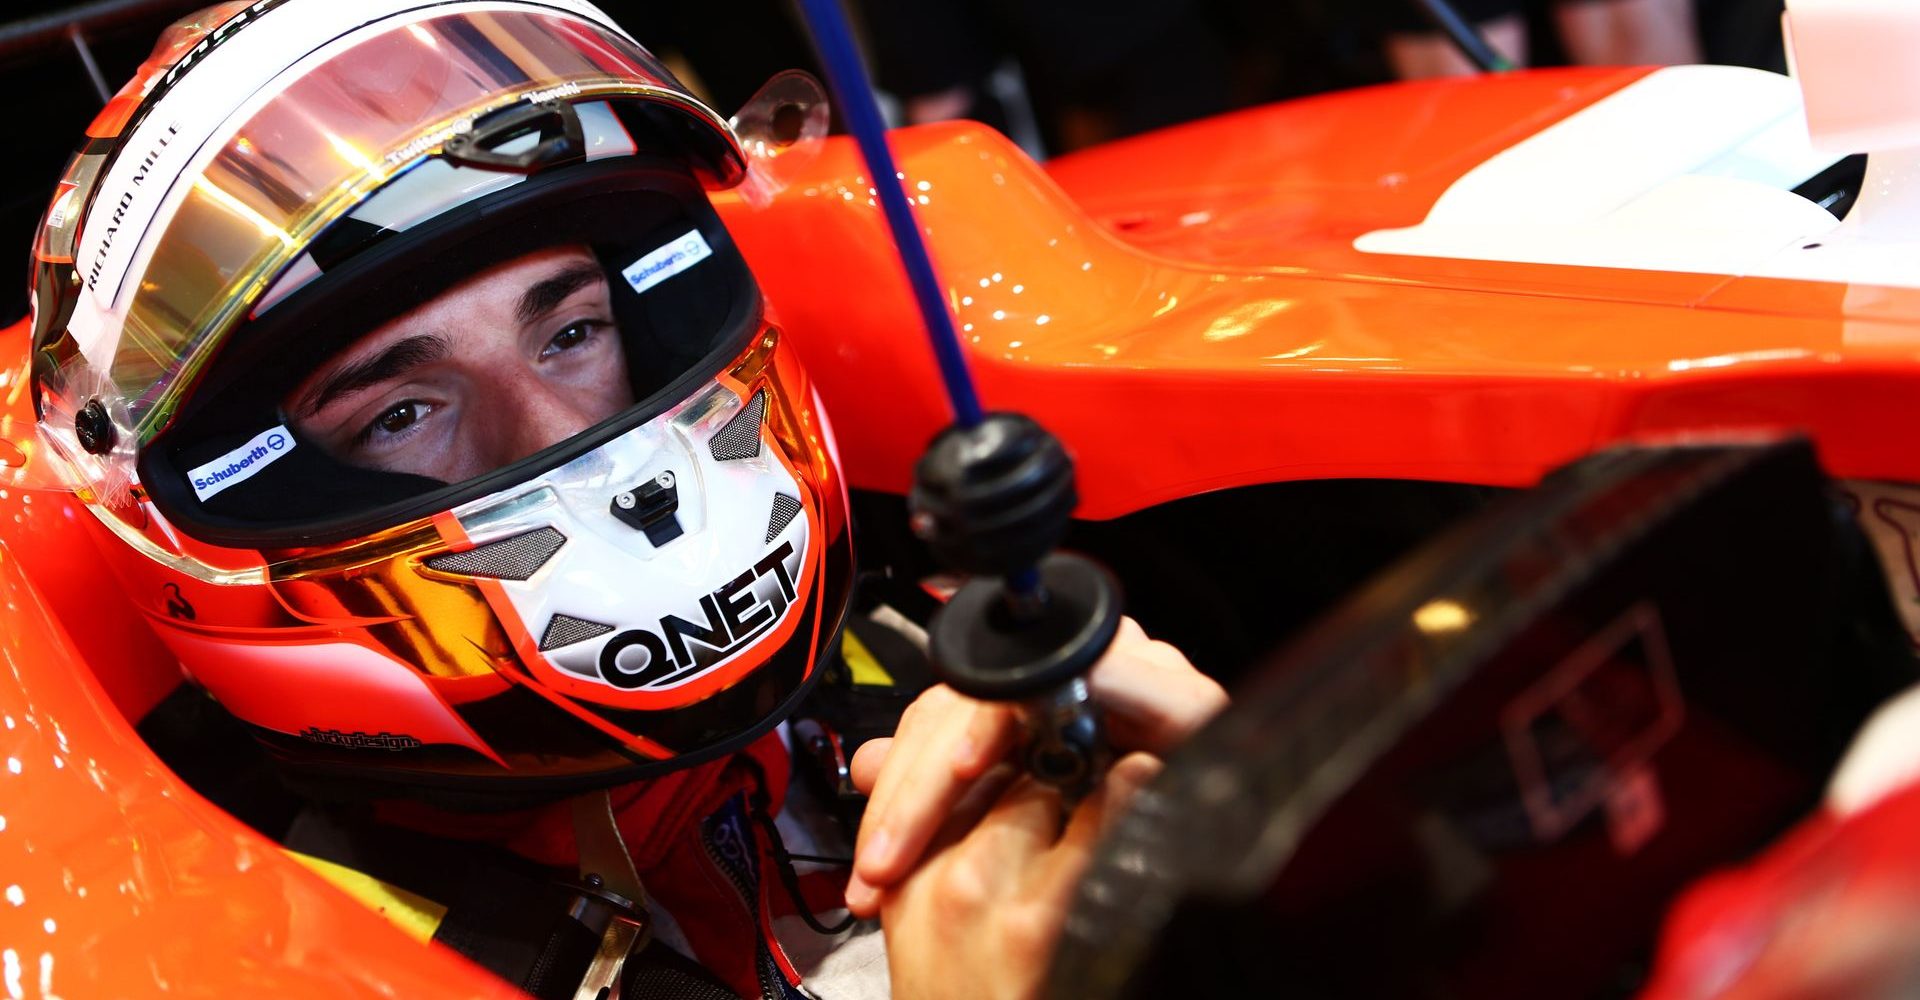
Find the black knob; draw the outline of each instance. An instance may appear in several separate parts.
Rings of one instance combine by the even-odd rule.
[[[98,399],[91,399],[76,413],[75,424],[76,438],[83,449],[94,455],[104,455],[111,451],[117,439],[117,432],[105,407]]]
[[[934,439],[918,464],[910,501],[914,532],[928,544],[941,564],[968,573],[1011,577],[1033,567],[1060,541],[1077,502],[1072,461],[1060,441],[1033,420],[1021,414],[993,413],[971,428],[949,427]]]
[[[1010,606],[1004,579],[978,576],[960,588],[937,614],[930,629],[930,654],[940,679],[961,693],[985,700],[1018,700],[1038,697],[1087,673],[1111,644],[1121,620],[1122,599],[1119,586],[1110,573],[1092,560],[1069,553],[1054,553],[1035,566],[1038,589],[1046,598],[1024,616]]]

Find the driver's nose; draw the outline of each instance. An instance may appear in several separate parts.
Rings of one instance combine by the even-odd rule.
[[[488,415],[497,425],[495,468],[518,461],[575,436],[614,414],[597,412],[603,407],[588,395],[549,383],[529,370],[500,386],[483,404],[495,412]]]

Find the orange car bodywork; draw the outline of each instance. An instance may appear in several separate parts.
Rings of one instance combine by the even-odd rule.
[[[1525,485],[1558,464],[1623,438],[1714,430],[1797,428],[1811,433],[1835,476],[1920,482],[1920,449],[1911,448],[1920,386],[1920,291],[1717,276],[1379,256],[1352,249],[1361,232],[1417,223],[1448,184],[1492,154],[1641,77],[1640,70],[1568,70],[1370,89],[1258,109],[1103,147],[1038,167],[997,134],[965,123],[901,131],[893,141],[988,407],[1024,409],[1061,434],[1078,458],[1084,517],[1107,518],[1211,489],[1308,478],[1396,478]],[[177,668],[143,623],[164,609],[164,594],[125,595],[96,568],[101,529],[70,496],[0,491],[0,592],[7,614],[0,659],[0,974],[10,995],[106,996],[171,990],[221,996],[268,990],[279,996],[468,996],[504,990],[459,958],[422,949],[187,789],[150,754],[129,726],[178,681]],[[832,140],[763,208],[728,195],[720,207],[831,411],[852,485],[904,493],[915,458],[949,414],[865,172],[849,142]],[[32,450],[23,325],[1,332],[0,454]]]

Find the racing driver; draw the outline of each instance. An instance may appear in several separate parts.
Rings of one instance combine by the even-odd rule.
[[[849,777],[872,795],[850,877],[842,828],[797,782],[782,723],[830,695],[854,581],[846,495],[822,405],[713,204],[756,169],[729,125],[600,12],[582,0],[241,0],[183,20],[89,130],[37,235],[33,289],[33,382],[42,435],[79,495],[111,533],[114,570],[192,678],[266,747],[285,778],[314,802],[286,834],[288,848],[389,881],[434,904],[435,937],[542,998],[621,978],[625,996],[880,996],[887,988],[879,935],[835,910],[884,919],[896,995],[1022,995],[1033,990],[1073,877],[1102,816],[1154,766],[1136,755],[1064,822],[1059,801],[1001,765],[1016,734],[1008,713],[932,687],[907,710],[896,737],[861,747]],[[1157,751],[1224,703],[1218,687],[1130,622],[1093,676],[1122,749]],[[960,960],[972,981],[936,972]]]

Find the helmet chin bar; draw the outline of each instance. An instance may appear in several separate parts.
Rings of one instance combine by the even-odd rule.
[[[764,438],[766,388],[754,388],[744,400],[732,387],[716,383],[681,406],[506,494],[473,502],[436,521],[454,551],[423,560],[420,573],[475,585],[512,634],[521,665],[534,680],[575,699],[622,709],[678,708],[737,680],[755,661],[754,650],[789,639],[811,591],[819,529],[815,499]],[[646,507],[625,508],[608,498],[641,492],[620,487],[635,482],[654,488]],[[752,450],[737,447],[743,429],[751,432]]]

